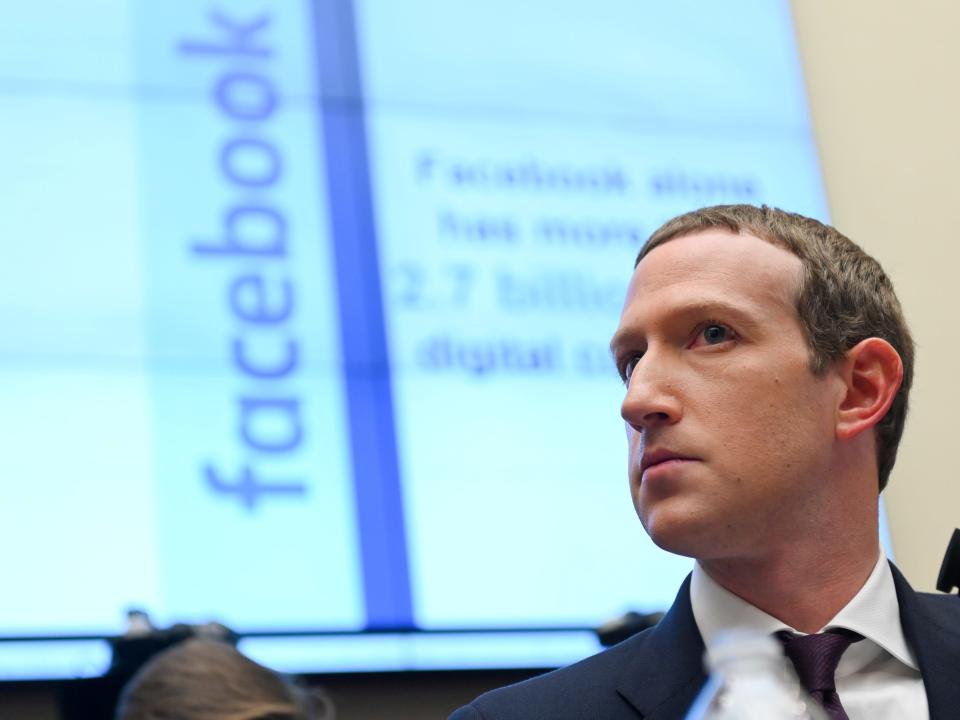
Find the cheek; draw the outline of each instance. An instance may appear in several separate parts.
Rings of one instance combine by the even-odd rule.
[[[794,372],[766,376],[761,372],[753,373],[754,382],[738,384],[738,391],[723,398],[723,402],[712,405],[713,421],[728,429],[728,440],[736,449],[737,460],[747,462],[759,471],[774,469],[791,473],[807,471],[820,462],[832,437],[831,415],[825,386],[811,376],[805,367],[793,368]]]
[[[639,471],[641,458],[643,453],[644,439],[643,434],[635,430],[628,424],[626,424],[627,446],[628,455],[627,462],[627,475],[630,494],[635,507],[639,513],[639,504],[640,476]]]
[[[624,421],[624,426],[626,441],[632,457],[634,451],[638,448],[642,448],[642,434],[636,430],[634,428],[629,422]]]
[[[628,454],[627,461],[628,476],[631,481],[631,485],[639,479],[638,473],[644,445],[642,433],[635,430],[627,423],[626,428],[627,450]]]

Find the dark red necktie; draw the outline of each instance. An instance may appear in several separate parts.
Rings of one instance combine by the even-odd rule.
[[[801,684],[824,708],[832,720],[848,720],[848,716],[842,706],[835,685],[835,671],[842,655],[851,643],[861,640],[862,636],[849,630],[837,629],[822,633],[809,635],[798,635],[788,631],[780,631],[775,634],[783,645],[786,655],[792,661]]]

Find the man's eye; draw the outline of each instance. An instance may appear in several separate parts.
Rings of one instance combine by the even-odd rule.
[[[730,334],[727,328],[718,324],[710,324],[705,327],[702,332],[702,336],[706,344],[718,344],[723,342],[728,339]]]
[[[628,357],[626,362],[623,366],[622,375],[623,382],[628,382],[632,374],[643,354],[635,354],[629,357]]]

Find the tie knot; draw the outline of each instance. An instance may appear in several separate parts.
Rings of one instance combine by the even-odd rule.
[[[835,672],[841,657],[850,644],[862,639],[861,635],[845,629],[837,629],[822,633],[807,635],[800,635],[787,631],[775,633],[783,645],[786,654],[792,662],[802,685],[810,692],[822,691],[827,692],[835,691]]]

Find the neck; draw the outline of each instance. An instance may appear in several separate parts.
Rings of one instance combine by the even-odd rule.
[[[824,627],[862,588],[875,566],[879,556],[878,534],[865,533],[852,544],[849,537],[842,545],[825,537],[822,543],[793,543],[788,549],[751,557],[708,559],[699,560],[700,565],[709,576],[724,588],[795,629],[805,633],[814,633]]]

